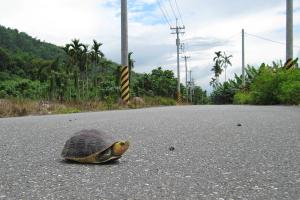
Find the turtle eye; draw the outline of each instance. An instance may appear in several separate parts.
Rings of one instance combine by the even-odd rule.
[[[125,145],[125,142],[120,142],[120,145],[123,145],[121,146]]]

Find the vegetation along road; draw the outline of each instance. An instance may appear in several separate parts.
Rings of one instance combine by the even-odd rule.
[[[0,118],[0,177],[0,199],[121,199],[168,199],[299,199],[300,195],[300,108],[296,106],[292,107],[284,106],[179,106],[131,110],[45,116],[32,116],[17,118]],[[129,139],[132,146],[118,162],[104,165],[84,165],[64,162],[60,156],[61,151],[66,140],[76,131],[91,128],[100,129],[113,134],[122,139]]]

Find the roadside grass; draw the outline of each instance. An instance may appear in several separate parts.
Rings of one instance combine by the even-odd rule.
[[[127,105],[120,103],[108,101],[107,102],[93,101],[72,101],[60,103],[60,102],[41,101],[25,99],[0,99],[0,118],[7,117],[13,117],[31,115],[37,115],[60,114],[64,114],[86,112],[90,112],[110,110],[129,109],[135,109],[139,108],[159,106],[176,105],[176,101],[172,99],[160,97],[144,97],[143,100],[144,103],[131,102]]]
[[[155,106],[171,106],[176,105],[176,101],[174,99],[162,97],[144,97],[145,103],[148,107]]]

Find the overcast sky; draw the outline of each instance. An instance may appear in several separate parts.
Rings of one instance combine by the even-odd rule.
[[[177,0],[182,16],[183,21],[179,20],[180,25],[184,24],[187,32],[182,36],[182,41],[186,43],[186,54],[192,57],[187,65],[192,71],[196,84],[210,91],[209,82],[213,75],[210,70],[213,64],[214,51],[223,51],[233,55],[233,66],[227,69],[229,78],[235,73],[241,74],[241,28],[245,29],[246,33],[252,34],[275,41],[285,43],[285,0],[205,0]],[[91,45],[93,38],[103,43],[102,50],[109,59],[120,62],[120,0],[0,0],[0,24],[9,27],[25,32],[36,38],[62,46],[75,38],[79,38],[84,43]],[[172,69],[176,75],[176,56],[175,35],[172,35],[168,24],[164,18],[156,0],[128,0],[129,14],[129,51],[134,51],[135,71],[140,72],[150,72],[153,68],[161,66],[165,69]],[[283,45],[246,35],[246,63],[257,66],[259,63],[284,60],[285,56],[285,45]],[[300,0],[294,0],[294,46],[294,56],[300,57]],[[175,18],[172,13],[170,2],[176,12],[175,0],[160,0],[163,9],[167,10],[171,25],[175,25]],[[184,60],[181,61],[181,79],[185,80]],[[223,74],[221,80],[225,78]],[[178,12],[176,15],[180,18]]]

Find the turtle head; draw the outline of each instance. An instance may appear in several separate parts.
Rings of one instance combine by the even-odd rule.
[[[116,142],[113,146],[113,151],[114,155],[121,156],[129,147],[129,141],[120,141]]]

